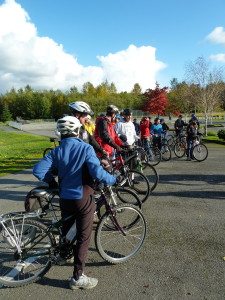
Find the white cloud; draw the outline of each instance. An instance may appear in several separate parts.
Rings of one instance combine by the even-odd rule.
[[[214,43],[221,44],[225,44],[225,32],[223,27],[217,27],[205,38],[207,39]]]
[[[210,58],[211,60],[224,63],[225,61],[225,54],[217,54],[215,55],[211,55]]]
[[[130,91],[135,83],[139,83],[144,90],[155,86],[157,72],[166,67],[164,63],[157,61],[155,55],[156,49],[150,46],[146,46],[138,47],[131,45],[125,50],[105,56],[97,56],[101,63],[100,67],[93,66],[85,67],[79,64],[74,56],[64,52],[63,46],[58,44],[48,37],[39,37],[35,25],[31,23],[28,13],[18,4],[13,0],[7,0],[0,7],[0,92],[5,92],[13,87],[17,89],[26,86],[28,83],[32,88],[39,89],[58,89],[67,90],[74,85],[80,89],[85,82],[89,81],[95,86],[106,80],[109,82],[114,82],[119,91]]]

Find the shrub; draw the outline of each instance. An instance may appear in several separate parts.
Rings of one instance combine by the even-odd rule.
[[[217,133],[214,131],[210,131],[206,134],[209,136],[217,136]]]
[[[225,130],[224,129],[220,129],[222,130],[219,130],[217,134],[220,139],[225,140]]]

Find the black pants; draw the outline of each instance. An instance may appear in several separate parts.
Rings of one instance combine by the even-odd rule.
[[[75,214],[75,218],[72,220],[70,220],[64,224],[62,229],[64,237],[76,219],[77,235],[76,243],[73,247],[74,257],[74,269],[73,276],[76,280],[82,275],[89,246],[93,224],[94,210],[95,212],[96,206],[94,200],[92,199],[93,189],[86,185],[87,186],[83,186],[83,198],[74,200],[75,199],[60,199],[60,204],[61,214],[62,218]]]

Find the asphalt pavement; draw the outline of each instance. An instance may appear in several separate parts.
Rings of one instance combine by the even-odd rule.
[[[27,286],[18,288],[0,288],[1,299],[18,300],[26,299],[39,300],[51,299],[58,300],[64,299],[91,300],[102,299],[106,300],[113,299],[135,299],[180,300],[184,299],[199,300],[220,300],[225,299],[225,289],[224,285],[225,271],[225,226],[225,146],[215,147],[209,145],[209,155],[207,160],[201,163],[173,157],[171,161],[160,163],[156,168],[160,177],[159,183],[154,192],[143,206],[143,211],[147,221],[148,231],[144,245],[134,258],[124,264],[118,265],[111,265],[102,260],[96,251],[93,239],[90,247],[85,271],[86,275],[99,278],[99,284],[92,290],[81,290],[73,291],[68,288],[68,280],[72,274],[72,265],[53,266],[45,276],[37,282]],[[0,213],[23,210],[23,201],[27,192],[32,188],[41,184],[32,175],[31,169],[0,177]]]

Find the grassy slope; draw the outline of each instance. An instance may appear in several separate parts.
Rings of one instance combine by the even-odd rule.
[[[0,176],[19,171],[33,166],[35,162],[41,159],[43,154],[44,149],[51,146],[51,144],[48,137],[35,136],[27,134],[20,133],[8,132],[3,131],[0,126]]]

